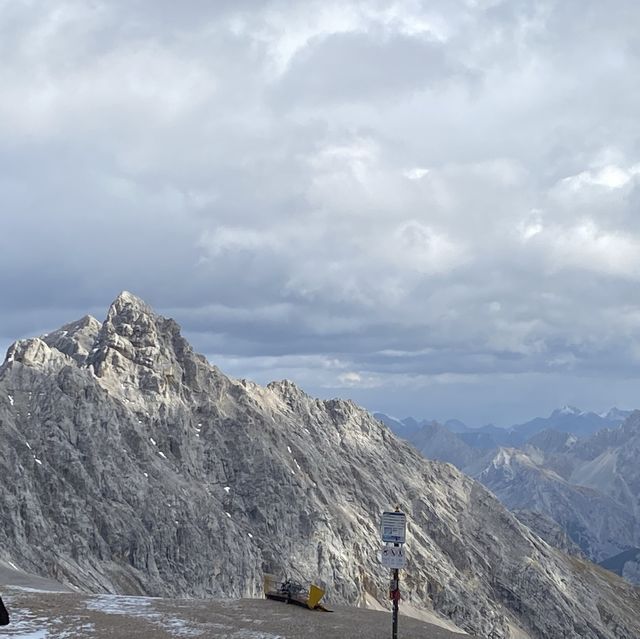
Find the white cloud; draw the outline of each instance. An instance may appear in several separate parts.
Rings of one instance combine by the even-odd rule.
[[[640,277],[640,238],[624,232],[600,229],[593,221],[587,221],[566,229],[554,229],[551,233],[550,244],[553,250],[552,259],[557,268],[573,267],[585,270],[636,279]]]
[[[562,185],[570,191],[574,192],[591,186],[602,187],[606,189],[617,189],[626,186],[636,175],[640,174],[640,164],[635,164],[625,169],[615,165],[609,165],[594,169],[586,170],[576,175],[567,177],[562,180]]]
[[[283,238],[274,232],[256,230],[248,228],[221,226],[204,233],[200,243],[210,258],[215,258],[226,253],[241,252],[252,252],[266,250],[272,251],[280,248]]]
[[[403,175],[408,179],[413,180],[419,180],[430,173],[430,169],[427,168],[415,167],[414,168],[403,171]]]
[[[403,271],[415,270],[424,274],[446,272],[462,264],[470,258],[463,246],[452,241],[445,234],[439,233],[432,228],[415,220],[411,220],[401,224],[393,232],[393,242],[388,243],[390,261]]]
[[[182,322],[199,349],[211,354],[235,374],[292,377],[313,388],[375,389],[409,384],[415,406],[422,400],[419,388],[478,388],[475,405],[489,404],[491,377],[516,392],[520,380],[555,370],[610,379],[625,377],[635,362],[625,346],[640,339],[635,298],[640,265],[638,203],[640,88],[629,81],[640,70],[632,46],[640,7],[626,1],[619,12],[596,6],[585,12],[571,4],[467,2],[453,9],[451,3],[351,1],[194,3],[54,0],[47,4],[0,3],[0,185],[5,233],[0,234],[0,269],[12,275],[0,306],[2,341],[46,328],[90,310],[97,314],[120,289],[132,289]]]
[[[347,386],[352,385],[359,385],[362,381],[361,375],[355,372],[346,372],[348,373],[340,374],[339,379],[340,383]]]

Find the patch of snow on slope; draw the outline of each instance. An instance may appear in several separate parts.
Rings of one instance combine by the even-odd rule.
[[[6,597],[5,602],[9,610],[10,618],[10,625],[3,629],[2,634],[6,633],[15,639],[45,639],[50,636],[47,631],[43,626],[48,625],[49,620],[41,617],[37,617],[30,611],[22,609],[16,608],[12,605],[12,597]]]
[[[175,636],[184,637],[198,636],[202,634],[199,630],[193,628],[184,620],[176,617],[163,615],[153,608],[154,598],[116,595],[98,595],[91,598],[86,608],[107,614],[128,616],[141,618],[161,626]]]
[[[234,633],[234,634],[230,636],[234,639],[285,639],[283,636],[279,635],[268,634],[263,632],[249,631],[245,630],[241,630]]]

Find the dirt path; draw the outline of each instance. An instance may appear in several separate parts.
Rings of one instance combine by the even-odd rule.
[[[126,596],[44,592],[26,588],[2,586],[2,592],[13,623],[0,631],[0,637],[19,639],[169,639],[181,638],[236,639],[389,639],[391,634],[391,614],[387,613],[339,606],[334,613],[310,611],[299,607],[266,600],[175,600]],[[465,636],[401,615],[399,639],[464,639]]]

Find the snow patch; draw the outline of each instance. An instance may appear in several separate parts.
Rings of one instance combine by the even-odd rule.
[[[88,600],[87,605],[87,609],[101,612],[107,614],[112,614],[142,616],[148,617],[150,616],[147,612],[151,607],[153,599],[149,597],[145,597],[114,595],[95,595]],[[150,617],[159,617],[158,613],[153,613]]]
[[[164,459],[166,459],[166,455],[161,451],[158,451],[158,455]]]
[[[150,441],[152,445],[156,446],[157,444],[155,440],[151,437],[150,436],[149,441]]]
[[[8,394],[7,396],[9,400],[11,406],[15,405],[14,404],[14,399],[12,395]]]

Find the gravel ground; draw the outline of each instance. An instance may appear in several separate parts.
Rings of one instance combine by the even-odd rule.
[[[24,587],[0,586],[11,617],[11,624],[0,631],[0,636],[18,639],[162,639],[166,638],[269,639],[389,639],[391,635],[391,613],[339,606],[333,613],[310,611],[300,607],[266,600],[178,600],[110,595],[90,595],[75,593],[47,592]],[[399,639],[464,639],[462,635],[401,615],[399,623]]]

